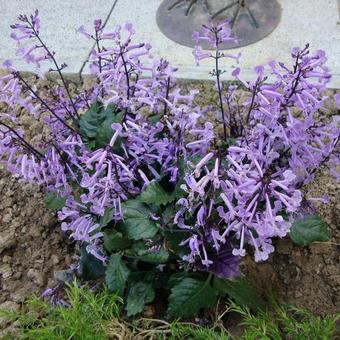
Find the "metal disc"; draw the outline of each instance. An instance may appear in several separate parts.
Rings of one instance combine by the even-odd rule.
[[[200,31],[202,24],[208,24],[214,14],[219,12],[220,10],[236,1],[232,0],[197,0],[187,15],[186,14],[190,1],[183,1],[176,6],[173,6],[176,0],[164,0],[157,11],[157,23],[162,33],[170,39],[182,45],[190,47],[194,47],[195,43],[191,36],[194,31]],[[234,23],[233,30],[239,42],[230,42],[222,44],[221,49],[230,49],[245,46],[256,42],[262,39],[272,32],[277,26],[281,17],[281,8],[276,0],[247,0],[246,3],[250,11],[248,11],[244,8],[241,8]],[[212,20],[218,22],[224,19],[233,19],[237,13],[237,5],[221,13]],[[203,48],[210,49],[209,45],[202,43]],[[204,5],[208,3],[209,9]]]

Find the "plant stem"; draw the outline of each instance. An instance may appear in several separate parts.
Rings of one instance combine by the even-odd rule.
[[[18,77],[24,84],[28,89],[43,105],[50,113],[66,127],[72,131],[76,133],[78,132],[69,125],[55,113],[43,99],[39,96],[37,92],[33,90],[31,86],[25,81],[19,72],[18,70],[14,75]]]
[[[35,154],[39,157],[42,158],[44,158],[44,155],[37,150],[23,138],[12,128],[8,125],[2,122],[0,122],[0,125],[2,125],[6,127],[8,129],[13,133],[15,134],[18,139],[22,144],[22,145]]]
[[[166,98],[168,101],[169,96],[170,86],[170,77],[168,77],[167,82],[166,97]],[[168,106],[167,101],[166,101],[165,100],[164,110],[164,114],[162,115],[166,115],[167,113]]]
[[[220,76],[219,63],[218,61],[220,56],[219,57],[218,37],[217,32],[215,32],[216,40],[216,46],[215,63],[215,67],[216,79],[218,90],[219,99],[221,111],[223,123],[223,127],[224,141],[228,140],[227,139],[227,131],[226,126],[224,109],[223,105],[222,94],[222,88],[220,80]]]
[[[64,87],[70,100],[71,104],[73,108],[74,112],[78,119],[80,118],[73,100],[71,96],[67,85],[65,80],[63,76],[60,68],[53,54],[54,53],[51,53],[46,45],[42,40],[32,24],[28,20],[28,23],[30,26],[35,36],[38,40],[42,46],[48,54],[52,60],[60,77]]]

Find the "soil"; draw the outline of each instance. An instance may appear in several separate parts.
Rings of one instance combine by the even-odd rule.
[[[44,201],[44,193],[37,187],[26,183],[20,182],[0,166],[0,190],[1,194],[0,207],[0,308],[15,310],[20,309],[20,304],[33,295],[40,295],[46,288],[55,286],[57,282],[54,278],[54,273],[68,268],[73,262],[74,246],[60,228],[55,214],[46,208]],[[18,115],[28,140],[34,143],[40,140],[48,132],[43,129],[42,121],[36,121],[26,114],[20,111]],[[49,81],[38,82],[38,88],[49,87],[54,83]],[[7,323],[0,318],[0,329],[6,327]],[[30,82],[35,82],[35,76],[28,78]]]
[[[58,223],[53,213],[46,209],[43,200],[44,194],[38,189],[30,185],[21,183],[0,168],[0,190],[1,194],[0,209],[0,308],[18,309],[23,301],[33,294],[40,294],[44,289],[55,285],[54,272],[68,268],[73,261],[74,246],[60,230]],[[264,294],[272,291],[281,302],[291,302],[299,306],[304,307],[314,313],[319,314],[335,313],[340,311],[340,268],[339,264],[340,256],[339,248],[340,238],[340,185],[328,176],[321,173],[312,185],[313,195],[318,196],[327,193],[331,198],[331,204],[319,206],[318,210],[323,219],[327,222],[332,237],[330,241],[325,243],[317,243],[305,248],[295,247],[288,238],[276,242],[276,251],[267,262],[260,264],[254,263],[250,257],[246,259],[242,269],[244,273],[260,292]],[[34,140],[38,140],[44,132],[40,122],[33,122],[31,118],[22,113],[23,124],[31,133],[35,135]],[[214,100],[213,90],[211,84],[194,82],[194,86],[199,88],[204,95],[199,100],[205,102]],[[53,84],[49,81],[40,81],[38,87],[47,87]],[[193,88],[193,83],[186,83],[184,87]],[[0,319],[0,329],[5,326]]]

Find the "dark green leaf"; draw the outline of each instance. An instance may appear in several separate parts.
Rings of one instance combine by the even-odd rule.
[[[221,295],[229,295],[235,302],[241,306],[245,306],[250,308],[251,310],[256,311],[260,309],[264,306],[262,299],[259,296],[256,290],[245,278],[241,278],[234,280],[228,280],[219,278],[215,276],[213,282],[213,286],[217,292]]]
[[[154,300],[155,294],[152,284],[144,282],[139,281],[132,284],[131,288],[130,288],[127,300],[126,309],[128,316],[132,316],[137,314],[143,311],[145,304],[150,303]]]
[[[105,278],[108,289],[112,292],[122,292],[124,289],[129,276],[130,272],[126,265],[123,262],[120,255],[111,255],[105,275]]]
[[[173,201],[177,198],[176,197],[173,193],[169,193],[164,190],[158,182],[153,182],[147,186],[140,196],[140,200],[144,203],[149,204],[156,204],[158,205],[162,204],[164,205]]]
[[[119,123],[122,121],[124,113],[123,112],[119,112],[119,113],[115,115],[111,115],[106,118],[99,128],[97,132],[96,139],[96,147],[98,148],[102,147],[106,147],[110,141],[114,133],[114,131],[111,126],[114,123]],[[116,149],[119,148],[120,143],[120,139],[118,138],[116,142]]]
[[[100,103],[96,103],[84,114],[80,118],[79,122],[80,132],[84,140],[88,147],[92,150],[104,147],[108,144],[114,133],[113,129],[110,126],[114,123],[119,123],[122,121],[124,113],[122,112],[116,112],[112,106],[109,106],[105,109]]]
[[[143,239],[150,238],[154,237],[158,232],[158,228],[154,220],[150,219],[151,212],[149,208],[144,204],[137,199],[127,201],[122,204],[124,215],[124,221],[121,225],[121,229],[130,239],[137,240]]]
[[[86,251],[86,246],[82,246],[81,250],[80,265],[80,269],[81,275],[84,280],[94,280],[104,276],[106,268],[104,266],[102,262]]]
[[[50,192],[51,193],[47,193],[45,197],[45,204],[47,208],[52,210],[55,211],[61,210],[65,205],[66,203],[66,198],[58,196],[56,193]]]
[[[161,114],[157,114],[159,115],[150,116],[147,118],[151,121],[150,122],[155,124],[158,122],[159,122],[163,115]]]
[[[176,213],[175,206],[173,205],[168,205],[162,212],[161,216],[162,218],[162,223],[167,224],[165,225],[173,223],[174,217]]]
[[[114,209],[112,208],[109,208],[105,209],[104,215],[101,217],[99,222],[100,228],[103,228],[107,226],[113,219],[113,213]]]
[[[170,316],[177,317],[184,317],[194,315],[198,313],[201,308],[210,308],[215,304],[217,295],[214,289],[210,286],[209,281],[202,281],[190,278],[184,278],[172,287],[171,292],[169,299],[169,305],[168,312]]]
[[[168,249],[169,247],[170,252],[176,254],[176,256],[181,257],[188,254],[188,248],[180,245],[182,241],[183,241],[188,238],[189,234],[189,230],[188,232],[177,231],[179,230],[169,231],[167,230],[164,232],[167,243]]]
[[[158,264],[165,263],[167,262],[169,258],[169,254],[164,248],[160,246],[160,249],[156,251],[157,250],[150,251],[150,247],[146,246],[144,242],[138,242],[133,245],[132,249],[128,252],[127,253],[128,256],[134,257],[142,261],[150,263]]]
[[[174,274],[173,274],[169,277],[168,282],[168,284],[170,288],[180,283],[183,279],[188,278],[194,279],[199,281],[203,281],[204,280],[204,276],[199,272],[179,272]]]
[[[111,253],[118,250],[123,250],[127,248],[131,245],[131,241],[128,238],[124,237],[122,233],[112,230],[106,230],[105,229],[103,238],[104,240],[104,246],[106,250],[110,253]]]
[[[330,238],[327,228],[326,224],[317,216],[308,215],[303,218],[304,219],[299,219],[294,222],[290,232],[290,237],[294,243],[299,246],[307,246],[316,241],[328,241]]]

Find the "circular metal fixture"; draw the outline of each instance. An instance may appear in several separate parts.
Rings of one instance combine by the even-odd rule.
[[[209,21],[218,22],[225,19],[230,19],[232,28],[238,41],[225,43],[221,47],[221,49],[228,49],[245,46],[256,42],[262,39],[272,32],[277,26],[281,17],[281,10],[280,6],[276,0],[164,0],[157,11],[157,23],[161,31],[170,39],[182,45],[190,47],[194,47],[195,43],[191,36],[194,31],[200,31],[203,24],[208,24]],[[202,43],[203,48],[209,49],[209,46]]]

